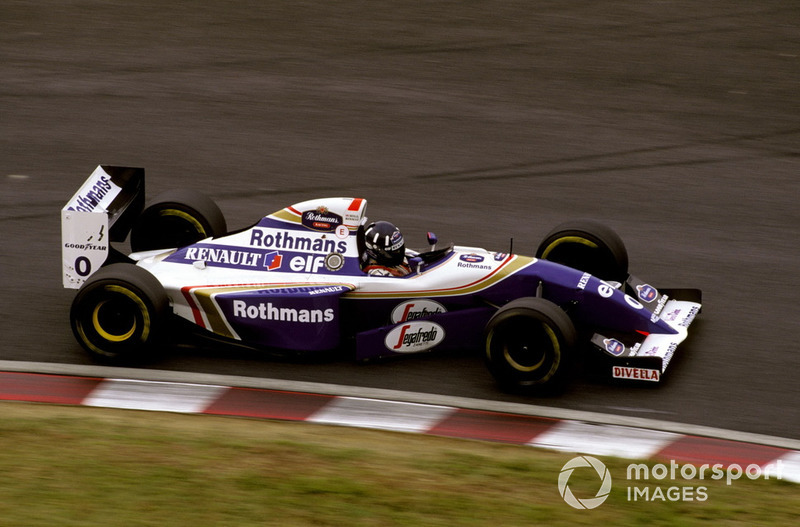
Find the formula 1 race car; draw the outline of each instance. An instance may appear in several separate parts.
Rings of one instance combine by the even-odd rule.
[[[314,199],[288,206],[262,218],[249,228],[228,232],[221,210],[206,196],[187,190],[166,193],[144,206],[144,169],[100,165],[62,210],[63,286],[78,289],[69,314],[76,339],[96,361],[115,364],[133,363],[154,350],[180,319],[202,334],[255,349],[312,352],[352,349],[358,360],[440,350],[484,349],[487,367],[502,389],[519,392],[547,392],[564,385],[578,349],[587,347],[603,373],[618,379],[658,382],[701,307],[701,291],[694,289],[659,289],[628,274],[628,256],[623,242],[610,227],[584,219],[558,226],[545,236],[534,257],[460,246],[436,247],[435,235],[429,234],[430,249],[406,252],[411,271],[404,277],[368,275],[363,268],[366,199],[341,197]],[[127,255],[111,245],[129,240],[131,253]]]

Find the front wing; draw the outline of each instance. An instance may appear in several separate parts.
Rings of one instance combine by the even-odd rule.
[[[618,379],[629,381],[660,382],[679,345],[687,339],[689,328],[702,307],[700,290],[691,289],[661,289],[651,303],[652,319],[666,322],[675,332],[667,333],[635,334],[635,336],[607,335],[595,332],[590,342],[597,352],[599,373]]]

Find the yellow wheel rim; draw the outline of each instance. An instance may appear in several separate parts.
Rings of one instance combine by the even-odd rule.
[[[92,351],[100,355],[112,357],[117,354],[116,343],[122,343],[135,335],[139,325],[135,319],[130,330],[122,334],[114,335],[105,330],[99,322],[98,315],[100,308],[109,300],[103,300],[93,309],[91,317],[91,326],[95,336],[87,332],[84,326],[90,320],[77,320],[76,329],[82,343]],[[149,310],[140,297],[125,287],[114,285],[105,285],[104,290],[121,294],[132,300],[138,306],[142,318],[141,329],[137,338],[142,342],[146,342],[151,329],[151,319]],[[104,340],[110,347],[105,346],[95,337],[97,336]]]
[[[544,354],[539,362],[530,366],[525,366],[517,362],[510,354],[507,346],[504,346],[503,351],[505,360],[515,369],[522,372],[531,372],[536,370],[541,367],[545,360]],[[551,341],[553,348],[555,358],[554,367],[558,366],[558,360],[560,356],[560,348],[557,336],[548,325],[544,324],[543,327]]]
[[[110,292],[122,294],[132,300],[137,306],[142,317],[142,329],[139,337],[141,341],[146,341],[149,335],[150,329],[150,314],[148,308],[139,296],[127,288],[117,285],[106,285],[104,289]],[[98,315],[100,309],[108,300],[104,300],[95,307],[92,314],[92,326],[99,336],[110,342],[122,342],[132,337],[136,333],[137,325],[135,318],[133,325],[130,330],[122,334],[115,335],[106,331],[99,322]]]
[[[551,342],[554,356],[552,365],[549,371],[542,377],[536,381],[536,384],[542,383],[548,381],[558,369],[561,356],[559,339],[551,327],[547,324],[542,325]],[[504,343],[502,349],[503,357],[508,365],[519,372],[528,373],[535,371],[543,365],[546,357],[543,355],[540,361],[533,365],[529,366],[522,365],[513,358],[509,352],[508,346]],[[494,330],[488,335],[486,348],[487,356],[491,359],[492,340],[494,336]]]
[[[585,238],[577,236],[564,236],[566,237],[559,238],[546,247],[542,254],[541,258],[546,259],[549,254],[558,246],[565,243],[576,243],[595,249],[600,248],[597,244]]]
[[[165,209],[159,212],[159,216],[169,216],[181,218],[191,224],[194,229],[204,238],[208,237],[207,236],[206,231],[202,225],[196,218],[189,214],[185,212],[179,210],[173,209]]]
[[[99,312],[103,305],[107,304],[107,301],[102,301],[95,306],[92,315],[92,323],[93,327],[100,337],[111,342],[121,342],[130,338],[135,332],[137,325],[136,320],[134,317],[132,327],[127,332],[120,334],[113,334],[105,330],[99,320]]]

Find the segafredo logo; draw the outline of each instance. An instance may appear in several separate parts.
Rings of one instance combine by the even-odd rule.
[[[431,300],[422,299],[418,300],[404,302],[395,307],[391,314],[391,319],[392,323],[397,323],[426,318],[432,315],[447,312],[446,308],[438,302]]]
[[[558,479],[558,488],[560,494],[567,504],[577,509],[593,509],[601,505],[607,498],[611,490],[612,482],[610,473],[606,466],[602,462],[595,458],[590,456],[579,456],[570,460],[563,466]],[[570,489],[568,483],[574,469],[589,467],[594,469],[601,481],[601,485],[595,496],[588,498],[577,498]]]
[[[425,351],[431,349],[443,341],[445,334],[444,329],[436,323],[423,321],[417,321],[399,325],[391,330],[386,336],[384,342],[387,349],[397,353],[413,353]]]

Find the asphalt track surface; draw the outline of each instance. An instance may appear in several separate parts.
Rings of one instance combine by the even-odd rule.
[[[580,371],[564,396],[532,400],[498,392],[478,356],[429,355],[362,366],[339,358],[304,362],[270,359],[218,349],[174,348],[153,369],[319,382],[514,402],[695,424],[800,439],[800,364],[797,297],[800,148],[800,9],[784,2],[478,2],[233,3],[211,0],[198,7],[185,2],[4,2],[0,9],[0,324],[0,360],[90,364],[69,329],[68,310],[74,292],[61,289],[59,210],[98,163],[146,167],[149,195],[171,188],[194,187],[216,198],[232,227],[240,227],[289,204],[314,197],[345,195],[368,198],[370,218],[394,220],[412,247],[423,247],[425,230],[435,230],[442,241],[502,250],[531,254],[542,236],[555,224],[574,217],[592,217],[613,226],[627,243],[632,271],[657,286],[702,288],[705,307],[658,388],[611,385]]]

